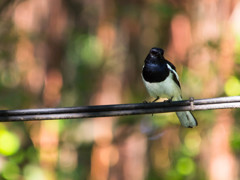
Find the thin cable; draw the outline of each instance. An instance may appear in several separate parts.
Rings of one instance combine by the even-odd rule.
[[[147,103],[125,104],[104,105],[92,106],[69,107],[61,108],[49,108],[31,109],[9,110],[0,110],[0,116],[24,115],[28,115],[49,114],[70,113],[88,112],[92,112],[113,111],[128,110],[145,109],[160,108],[165,107],[186,106],[192,105],[191,104],[192,100],[186,100],[182,101],[174,101],[170,103],[169,102]],[[231,97],[225,97],[206,99],[199,99],[193,100],[193,105],[199,105],[214,104],[225,103],[240,102],[240,96],[233,96]]]
[[[49,108],[39,109],[5,110],[0,110],[0,122],[17,121],[43,120],[66,119],[75,119],[80,118],[99,117],[120,116],[129,115],[146,114],[161,113],[170,112],[185,111],[189,111],[193,110],[193,105],[195,110],[200,110],[221,109],[236,108],[240,108],[240,96],[234,97],[227,97],[207,99],[192,100],[171,102],[153,103],[126,104],[111,105],[93,106],[72,107],[66,108]]]

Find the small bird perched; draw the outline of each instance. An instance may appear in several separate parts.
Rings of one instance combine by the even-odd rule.
[[[152,97],[156,98],[153,102],[157,101],[160,97],[164,98],[168,98],[171,102],[173,100],[178,101],[182,100],[181,91],[178,74],[177,74],[175,66],[164,58],[164,50],[160,48],[152,48],[146,58],[144,62],[143,70],[142,71],[142,78],[148,92]],[[191,128],[198,125],[197,121],[196,120],[190,111],[185,111],[183,112],[176,112],[177,115],[182,125],[182,126],[186,127]]]

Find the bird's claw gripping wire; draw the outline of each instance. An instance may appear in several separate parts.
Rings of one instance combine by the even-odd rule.
[[[152,103],[156,102],[159,98],[159,96],[157,96],[156,99],[155,99],[151,102],[152,101],[149,102],[145,100],[144,99],[143,103]]]
[[[157,96],[156,99],[153,100],[152,103],[157,101],[159,98],[159,96]]]
[[[166,100],[164,100],[164,102],[171,103],[173,98],[172,96],[170,99]]]

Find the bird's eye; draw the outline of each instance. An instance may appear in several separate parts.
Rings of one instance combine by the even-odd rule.
[[[158,52],[156,51],[152,51],[151,54],[155,56],[159,55],[158,54]]]

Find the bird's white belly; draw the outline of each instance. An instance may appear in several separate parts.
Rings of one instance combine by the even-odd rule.
[[[172,74],[170,72],[170,76],[169,76],[163,81],[159,83],[156,82],[152,83],[148,82],[143,79],[143,81],[146,87],[148,92],[150,95],[151,96],[155,98],[159,97],[163,98],[167,98],[169,99],[173,97],[175,99],[181,97],[181,91],[178,85],[174,82],[172,78]]]

